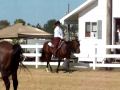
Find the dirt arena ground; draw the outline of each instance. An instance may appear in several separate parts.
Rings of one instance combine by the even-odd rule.
[[[120,70],[116,70],[108,71],[102,70],[104,69],[93,71],[92,69],[90,70],[86,69],[82,69],[76,70],[70,73],[65,73],[62,71],[61,70],[58,74],[56,73],[49,73],[44,70],[46,69],[41,69],[29,68],[29,69],[31,73],[28,72],[23,70],[23,69],[18,71],[18,73],[19,85],[18,90],[120,90]],[[5,90],[3,81],[1,79],[0,82],[0,90]],[[11,89],[9,90],[13,90],[13,89],[11,84]]]

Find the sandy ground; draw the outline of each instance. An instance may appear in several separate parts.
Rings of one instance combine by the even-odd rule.
[[[76,70],[70,73],[65,73],[62,71],[61,71],[58,73],[49,73],[44,70],[46,69],[39,69],[29,68],[29,72],[23,70],[19,70],[18,72],[18,76],[19,82],[18,90],[120,90],[120,70],[114,70],[110,71],[100,70],[93,71],[92,69],[90,70],[84,69],[80,69],[76,71]],[[5,90],[3,81],[1,79],[0,82],[0,90]],[[12,84],[11,83],[11,89],[9,90],[13,90]],[[10,82],[12,83],[12,81]]]

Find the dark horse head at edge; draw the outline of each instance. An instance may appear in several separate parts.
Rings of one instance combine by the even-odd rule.
[[[17,76],[17,72],[19,65],[19,63],[21,63],[23,59],[23,55],[22,57],[23,51],[20,45],[18,44],[16,44],[14,45],[6,41],[2,41],[1,43],[0,41],[0,69],[1,75],[5,85],[6,89],[7,90],[11,89],[10,88],[10,85],[9,76],[12,75],[13,84],[14,90],[17,90],[18,82]]]

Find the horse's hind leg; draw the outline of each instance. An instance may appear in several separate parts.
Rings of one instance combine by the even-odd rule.
[[[47,62],[46,71],[49,72],[49,66],[50,68],[50,72],[52,72],[52,68],[48,60]]]
[[[12,73],[12,77],[14,90],[17,90],[18,83],[17,74],[17,70],[16,72]]]
[[[3,76],[5,75],[2,75],[2,78],[6,87],[6,90],[9,90],[10,88],[10,83],[9,79],[7,75]]]
[[[58,65],[56,71],[58,73],[60,65],[61,60],[58,60]]]
[[[51,66],[49,62],[50,71],[52,72],[53,71]]]

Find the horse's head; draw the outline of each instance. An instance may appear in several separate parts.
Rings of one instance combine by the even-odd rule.
[[[76,39],[71,41],[72,47],[72,51],[75,53],[80,53],[80,44],[78,40],[79,39]]]

